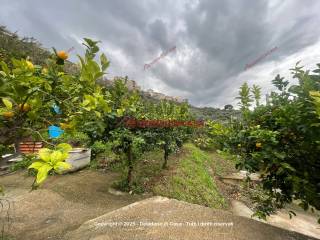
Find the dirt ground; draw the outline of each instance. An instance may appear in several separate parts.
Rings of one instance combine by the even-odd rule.
[[[61,239],[66,233],[79,227],[82,223],[86,221],[145,198],[146,196],[131,195],[127,194],[121,195],[116,195],[109,193],[109,188],[114,181],[118,178],[117,174],[110,172],[105,173],[89,170],[82,170],[82,171],[62,176],[50,176],[46,182],[37,190],[30,192],[33,177],[28,176],[24,170],[13,174],[0,177],[0,182],[5,190],[5,196],[2,197],[4,206],[1,212],[1,226],[14,240],[22,240],[31,239],[35,240],[52,239]]]

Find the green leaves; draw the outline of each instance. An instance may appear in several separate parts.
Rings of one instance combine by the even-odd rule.
[[[60,173],[65,170],[71,169],[71,165],[69,163],[63,162],[59,162],[55,164],[54,167],[55,172]]]
[[[265,216],[272,211],[272,205],[280,208],[294,200],[301,200],[301,208],[308,209],[309,205],[316,209],[320,209],[320,205],[319,184],[320,180],[319,173],[319,162],[320,148],[319,144],[320,128],[320,74],[311,74],[309,70],[305,71],[298,64],[292,69],[293,77],[297,79],[298,84],[288,87],[290,82],[277,75],[272,82],[276,86],[278,90],[269,94],[270,98],[265,106],[261,105],[257,108],[250,110],[247,105],[248,87],[243,85],[240,91],[241,107],[246,106],[247,111],[244,119],[233,123],[229,127],[230,131],[225,133],[224,143],[223,147],[227,146],[226,150],[238,156],[239,161],[238,168],[262,173],[262,186],[268,197],[265,201],[259,201],[258,210],[260,216]],[[314,73],[320,73],[318,69]]]
[[[316,112],[318,115],[320,119],[320,91],[310,91],[309,93],[311,98],[313,99],[313,102],[316,108]]]
[[[260,103],[261,95],[261,87],[258,86],[254,84],[252,87],[251,91],[255,100],[256,107],[259,107]]]
[[[45,181],[47,177],[49,172],[53,169],[56,173],[60,173],[64,170],[72,168],[70,167],[72,166],[68,163],[64,162],[68,157],[68,152],[73,148],[68,144],[64,143],[60,143],[62,144],[57,145],[56,150],[52,150],[47,148],[43,148],[39,150],[38,156],[40,157],[39,161],[34,162],[27,168],[30,169],[34,169],[38,171],[37,173],[36,180],[36,186],[39,185]]]
[[[38,170],[36,178],[36,184],[39,185],[45,181],[47,177],[49,172],[53,167],[50,165],[46,163],[43,163],[42,166],[37,169]]]
[[[109,67],[110,63],[105,55],[106,54],[101,54],[100,58],[102,70],[103,72]]]
[[[117,109],[116,113],[117,111],[117,117],[122,117],[125,110],[126,109],[121,108],[119,109]]]
[[[62,144],[58,144],[56,147],[56,149],[61,151],[65,153],[66,153],[72,150],[72,148],[70,144],[64,143],[60,143]]]
[[[97,44],[101,41],[94,41],[88,38],[84,38],[85,43],[84,41],[83,45],[87,47],[86,53],[85,55],[87,60],[91,59],[95,59],[94,58],[96,54],[99,50],[99,48]]]
[[[103,95],[98,92],[97,92],[93,94],[95,95],[86,95],[84,96],[84,100],[81,105],[87,111],[94,111],[95,114],[100,118],[101,118],[103,114],[107,114],[111,112],[111,108],[108,104],[108,101],[106,101]]]
[[[239,97],[236,98],[241,100],[239,104],[243,112],[244,111],[248,111],[248,110],[251,105],[252,99],[251,100],[250,88],[246,82],[245,83],[244,82],[240,88],[239,93]]]
[[[52,150],[45,148],[41,148],[43,149],[40,149],[38,154],[41,160],[45,161],[46,162],[50,162],[51,158],[51,156]]]
[[[35,162],[31,164],[28,168],[28,169],[32,169],[32,168],[37,170],[44,165],[44,162]]]
[[[273,85],[275,85],[278,89],[280,91],[285,91],[287,86],[288,86],[289,82],[284,80],[283,76],[282,79],[279,74],[274,78],[276,79],[272,80]]]
[[[11,101],[7,98],[2,98],[2,101],[5,106],[8,110],[11,110],[13,106]]]
[[[80,80],[88,83],[90,87],[94,87],[97,79],[103,76],[103,71],[101,71],[99,66],[93,59],[89,58],[86,58],[84,61],[80,56],[79,58],[81,62],[81,71]]]
[[[60,162],[64,160],[68,155],[63,155],[63,153],[59,151],[53,151],[50,155],[50,160],[52,164],[53,165],[54,165],[58,162]]]
[[[10,75],[10,70],[5,62],[1,61],[0,64],[1,70],[3,71],[0,71],[0,74],[4,77],[6,77]]]

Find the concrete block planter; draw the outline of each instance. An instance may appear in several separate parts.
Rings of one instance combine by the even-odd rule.
[[[69,156],[66,160],[67,163],[71,164],[71,169],[64,171],[64,173],[77,171],[78,170],[83,168],[90,164],[91,153],[91,149],[85,148],[74,148],[69,152]]]

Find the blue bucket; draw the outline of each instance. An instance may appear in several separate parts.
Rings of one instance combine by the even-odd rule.
[[[64,132],[60,127],[52,125],[51,127],[50,125],[48,129],[49,133],[49,137],[52,138],[56,138],[58,137]]]

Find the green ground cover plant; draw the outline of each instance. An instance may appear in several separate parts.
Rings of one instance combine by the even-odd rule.
[[[191,144],[186,144],[185,148],[187,152],[185,156],[180,159],[176,167],[176,169],[173,175],[169,176],[163,181],[158,184],[154,187],[154,192],[159,195],[165,196],[181,200],[214,208],[226,208],[227,206],[226,202],[223,197],[219,192],[214,180],[210,174],[209,170],[212,160],[209,155],[209,154],[203,151]]]

